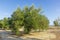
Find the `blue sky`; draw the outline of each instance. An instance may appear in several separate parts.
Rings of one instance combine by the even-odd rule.
[[[60,0],[0,0],[0,19],[3,19],[5,17],[10,17],[13,12],[18,6],[19,4],[20,8],[22,8],[27,5],[28,6],[32,6],[30,5],[34,4],[34,6],[38,8],[39,7],[41,7],[44,12],[43,14],[47,16],[50,22],[50,25],[53,25],[53,21],[57,18],[60,17]]]

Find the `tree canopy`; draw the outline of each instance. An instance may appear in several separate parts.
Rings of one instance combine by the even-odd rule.
[[[19,31],[20,28],[23,27],[24,27],[24,33],[29,33],[33,30],[38,30],[38,31],[42,30],[46,30],[47,29],[49,25],[49,21],[47,17],[46,16],[41,14],[42,9],[40,8],[35,8],[33,5],[29,7],[27,6],[25,6],[24,9],[20,9],[20,7],[17,8],[13,13],[10,18],[5,18],[2,20],[0,20],[0,27],[4,27],[7,28],[8,27],[13,30],[11,31],[13,32],[17,35],[19,35],[20,32]]]

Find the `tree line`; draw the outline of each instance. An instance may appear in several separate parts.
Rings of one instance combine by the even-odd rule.
[[[11,29],[13,33],[16,33],[14,34],[19,35],[20,34],[19,29],[23,27],[24,29],[24,33],[28,34],[33,30],[38,31],[36,30],[41,31],[42,29],[42,31],[47,29],[49,25],[49,21],[47,17],[45,15],[41,14],[42,10],[41,8],[35,8],[33,5],[29,7],[27,6],[25,6],[22,10],[19,6],[12,14],[11,17],[5,18],[1,20],[0,21],[0,28],[5,29]]]

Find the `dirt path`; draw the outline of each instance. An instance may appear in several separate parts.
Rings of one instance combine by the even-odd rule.
[[[56,38],[54,39],[50,39],[53,40],[60,40],[60,31],[53,31],[50,33],[54,33],[56,36]]]
[[[25,39],[20,37],[14,37],[11,35],[7,33],[11,33],[8,31],[4,30],[0,30],[0,40],[40,40],[42,39],[33,38],[29,38]],[[51,31],[51,33],[55,33],[57,35],[58,32],[54,31]],[[60,34],[59,32],[58,37],[60,37],[59,34],[60,36]],[[53,39],[51,40],[56,40],[54,39]],[[40,36],[41,36],[41,35],[40,34]],[[40,37],[39,36],[39,38],[40,38]]]
[[[53,33],[57,36],[56,37],[55,39],[50,39],[53,40],[60,40],[60,28],[52,28],[51,30],[50,28],[48,32]]]

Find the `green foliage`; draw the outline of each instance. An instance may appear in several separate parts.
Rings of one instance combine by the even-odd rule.
[[[3,20],[0,20],[0,28],[4,29],[2,28],[4,28],[4,24]]]
[[[11,18],[5,18],[1,21],[0,22],[0,27],[5,29],[9,28],[12,29],[12,33],[13,32],[17,35],[21,34],[19,33],[19,29],[22,27],[24,27],[24,32],[28,34],[29,33],[33,30],[38,30],[38,31],[47,29],[49,25],[49,21],[46,16],[41,14],[41,8],[35,8],[33,4],[31,7],[25,6],[25,7],[22,11],[19,6],[16,10],[15,10],[11,16]]]
[[[12,32],[13,32],[17,35],[19,35],[19,24],[18,26],[19,22],[17,21],[12,21]]]
[[[4,21],[4,29],[9,29],[8,18],[4,18],[3,23]]]
[[[8,21],[9,29],[13,28],[12,25],[12,18],[8,18]]]
[[[9,29],[8,20],[8,18],[4,18],[4,19],[0,21],[0,27],[3,29]]]
[[[58,26],[59,25],[57,20],[55,20],[54,23],[55,26]]]
[[[47,29],[49,25],[49,21],[46,16],[42,15],[40,15],[40,19],[39,22],[40,26],[39,27],[39,31],[42,30],[43,30]]]
[[[30,32],[32,27],[32,23],[30,13],[29,8],[26,6],[24,10],[24,31],[25,33],[29,33]]]
[[[12,30],[15,34],[16,32],[16,35],[19,35],[19,28],[22,27],[23,22],[24,18],[23,13],[19,7],[18,7],[16,11],[12,14],[12,19],[11,17],[12,21]]]
[[[53,21],[54,25],[58,27],[59,25],[60,27],[60,18],[57,18],[57,19]]]
[[[43,15],[39,14],[41,11],[41,9],[39,7],[38,9],[34,8],[33,4],[29,9],[26,5],[24,12],[25,16],[24,14],[24,31],[25,33],[29,33],[32,29],[35,30],[39,29],[39,32],[42,28],[42,30],[47,29],[49,24],[49,20]]]

